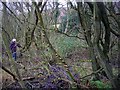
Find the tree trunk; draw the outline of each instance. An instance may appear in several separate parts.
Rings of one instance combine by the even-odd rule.
[[[53,55],[54,59],[52,62],[52,64],[55,64],[59,63],[63,64],[64,68],[65,66],[66,71],[71,78],[74,82],[77,82],[74,78],[70,71],[68,66],[63,58],[61,58],[61,57],[54,48],[50,42],[46,33],[46,28],[45,30],[43,19],[38,7],[36,4],[37,3],[33,3],[36,8],[38,19],[39,23],[38,24],[41,28],[41,32],[44,38],[45,43],[47,46],[48,47],[49,47],[52,53],[51,54]]]
[[[17,78],[18,78],[19,83],[23,89],[24,87],[25,89],[25,86],[23,82],[22,83],[22,79],[19,71],[15,62],[12,57],[12,55],[10,51],[9,44],[10,40],[9,42],[7,36],[6,38],[6,33],[4,32],[2,32],[2,36],[5,48],[5,49],[7,53],[10,58],[9,57],[10,62],[13,66],[16,73]],[[8,21],[5,19],[9,19],[4,17],[2,18],[2,22],[3,28],[4,28],[8,30],[8,26],[3,26],[7,24],[8,23],[4,21]],[[3,5],[3,17],[5,15],[6,16],[7,11],[5,6],[6,4],[5,2]]]
[[[95,27],[94,26],[95,32],[95,41],[94,39],[95,43],[95,49],[98,57],[99,57],[101,65],[104,69],[106,73],[114,88],[118,87],[117,86],[117,85],[113,78],[114,78],[111,65],[110,65],[108,61],[109,61],[109,58],[107,54],[109,51],[110,36],[110,27],[108,21],[108,20],[105,9],[104,7],[100,8],[102,7],[99,6],[105,6],[102,4],[104,3],[99,4],[94,2],[94,17],[93,15],[94,19],[94,23]],[[100,31],[101,30],[100,27],[100,21],[101,17],[102,17],[102,20],[104,24],[105,28],[105,35],[104,40],[105,38],[104,43],[103,50],[101,49],[99,41],[100,39],[101,34]],[[104,8],[104,9],[105,10],[101,9]],[[104,15],[102,16],[100,15]]]
[[[95,54],[93,44],[91,40],[91,30],[88,28],[91,26],[86,23],[87,21],[86,22],[85,17],[86,19],[85,14],[83,10],[80,2],[77,2],[77,8],[79,19],[81,24],[81,28],[82,27],[84,31],[84,35],[87,43],[89,47],[90,53],[90,57],[92,60],[92,66],[93,72],[97,71],[100,67],[98,61],[97,62]],[[99,79],[99,77],[96,73],[94,78],[96,79]]]

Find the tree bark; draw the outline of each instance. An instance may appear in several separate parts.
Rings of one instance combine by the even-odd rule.
[[[87,22],[85,19],[85,15],[83,10],[82,12],[82,7],[80,2],[77,2],[77,9],[79,18],[81,25],[82,29],[83,27],[85,39],[89,47],[90,55],[91,60],[92,58],[92,66],[93,72],[98,70],[100,67],[95,55],[94,48],[93,44],[91,40],[91,31],[92,30],[88,29],[89,25],[88,26],[86,22]],[[96,73],[94,78],[96,79],[99,79],[98,73],[97,75]]]
[[[1,62],[0,63],[0,68],[1,68],[6,72],[12,76],[14,80],[18,81],[18,80],[15,75],[6,68],[5,68]]]
[[[41,29],[41,33],[44,38],[45,43],[47,46],[48,47],[49,47],[52,52],[53,57],[55,58],[52,62],[51,64],[55,64],[59,63],[63,64],[64,68],[65,66],[66,71],[71,78],[74,82],[77,82],[74,78],[70,71],[68,66],[63,58],[61,58],[61,57],[54,48],[50,42],[48,38],[47,34],[45,30],[46,30],[44,24],[42,16],[37,5],[35,4],[37,3],[33,3],[36,9],[37,13],[38,21],[38,25],[39,25]]]

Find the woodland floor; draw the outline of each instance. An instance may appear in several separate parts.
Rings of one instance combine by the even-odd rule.
[[[28,58],[23,56],[23,57],[18,59],[16,62],[20,72],[26,88],[30,89],[33,88],[38,88],[42,89],[51,88],[57,89],[60,88],[69,88],[71,90],[71,84],[73,85],[72,88],[74,87],[74,84],[71,82],[72,80],[66,72],[64,67],[60,65],[48,65],[48,68],[40,58],[35,57],[29,60]],[[85,82],[86,83],[81,83],[81,79],[80,78],[89,74],[92,73],[92,69],[90,60],[88,58],[88,52],[85,50],[81,51],[83,52],[79,51],[74,51],[68,54],[67,58],[66,56],[66,61],[69,67],[69,69],[77,82],[80,83],[80,87],[84,88],[88,88],[90,86]],[[12,89],[21,88],[18,82],[14,82],[16,81],[10,75],[3,71],[2,72],[2,87],[3,89],[12,88]],[[11,65],[11,64],[6,61],[3,61],[4,66],[8,68],[9,71],[12,66]],[[91,77],[87,77],[86,80],[89,79],[91,79]],[[86,62],[84,61],[85,59],[86,61]],[[10,71],[13,72],[15,71]],[[103,82],[105,81],[104,79]],[[68,89],[64,89],[66,90]],[[107,83],[107,80],[106,81]]]

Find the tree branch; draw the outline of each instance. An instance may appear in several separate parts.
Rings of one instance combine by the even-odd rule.
[[[77,36],[72,36],[65,33],[57,30],[56,32],[67,36],[70,37],[72,37],[84,40],[86,39],[82,38],[81,38]]]
[[[81,79],[83,79],[89,76],[91,76],[98,73],[104,69],[102,68],[101,68],[96,71],[90,74],[80,78]]]
[[[15,75],[6,68],[5,68],[1,62],[0,63],[0,68],[1,68],[6,72],[13,77],[14,80],[18,81],[18,80]]]
[[[48,0],[46,0],[41,8],[40,12],[42,13],[42,12],[44,8],[47,3]]]
[[[21,24],[23,24],[23,22],[21,22],[19,18],[15,15],[13,11],[10,9],[9,8],[4,2],[1,3],[12,13]]]

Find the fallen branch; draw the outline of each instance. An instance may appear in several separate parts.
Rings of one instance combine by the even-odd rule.
[[[101,68],[96,71],[90,74],[80,78],[81,79],[83,79],[89,76],[91,76],[98,73],[104,69],[102,68]]]
[[[0,64],[0,68],[1,68],[10,75],[12,76],[15,81],[19,81],[18,80],[15,75],[2,65],[1,61]]]
[[[22,78],[23,81],[32,80],[33,80],[37,77],[25,77],[27,78]]]

